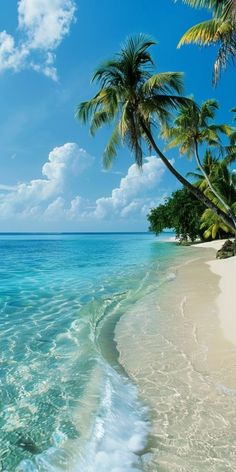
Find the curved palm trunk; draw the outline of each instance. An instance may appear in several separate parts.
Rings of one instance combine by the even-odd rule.
[[[170,171],[178,180],[181,184],[185,186],[192,194],[206,206],[212,210],[215,214],[221,218],[224,223],[228,226],[235,232],[235,228],[232,219],[224,212],[219,208],[204,194],[196,187],[195,187],[178,172],[171,164],[161,151],[156,144],[152,135],[150,131],[143,121],[142,126],[143,130],[147,137],[152,147],[165,165]]]
[[[234,230],[236,236],[236,218],[233,213],[230,207],[222,198],[214,188],[211,183],[209,178],[202,165],[199,154],[198,145],[198,143],[195,139],[195,155],[197,163],[200,169],[208,184],[208,185],[212,192],[219,201],[223,206],[226,210],[234,225]]]

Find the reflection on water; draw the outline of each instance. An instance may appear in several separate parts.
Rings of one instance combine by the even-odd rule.
[[[28,471],[69,470],[83,472],[130,470],[142,470],[142,452],[145,448],[149,422],[147,409],[140,403],[137,390],[118,366],[112,341],[113,334],[107,339],[109,319],[116,320],[139,298],[153,288],[155,273],[159,282],[165,279],[170,256],[175,256],[181,250],[172,245],[157,244],[150,235],[96,235],[0,237],[0,252],[1,256],[0,279],[0,437],[1,442],[0,457],[1,468],[5,471]]]

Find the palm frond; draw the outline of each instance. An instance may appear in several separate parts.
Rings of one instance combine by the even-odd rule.
[[[209,119],[213,120],[215,117],[216,112],[219,108],[219,104],[218,103],[215,99],[208,99],[203,102],[199,110],[199,120],[200,122],[203,126],[206,125]]]
[[[157,44],[157,42],[149,35],[143,33],[139,33],[139,34],[128,37],[122,47],[120,55],[122,56],[122,55],[129,60],[134,57],[137,59],[141,59],[142,64],[145,63],[146,55],[142,56],[142,54],[146,52],[150,47]],[[148,52],[148,62],[150,59],[153,64],[153,61],[150,54]]]
[[[174,91],[179,94],[183,93],[183,74],[178,72],[166,72],[164,73],[160,73],[152,75],[143,85],[142,89],[144,93],[149,93],[155,91],[162,93],[168,94]]]
[[[94,136],[97,130],[104,125],[110,123],[113,119],[113,114],[108,112],[104,110],[100,110],[96,112],[93,115],[90,126],[90,132],[92,136]]]
[[[114,159],[117,155],[117,148],[120,146],[121,142],[118,126],[117,125],[114,129],[110,139],[104,151],[103,156],[103,164],[105,168],[105,169],[109,169],[112,165]]]
[[[109,85],[112,81],[112,83],[117,85],[121,83],[122,83],[123,79],[122,71],[120,67],[120,64],[118,60],[108,60],[99,66],[95,71],[92,77],[91,83],[92,82],[98,82],[103,88],[105,85]]]
[[[211,124],[213,125],[209,125],[209,129],[213,130],[218,133],[220,133],[230,138],[230,136],[232,136],[233,129],[230,125],[224,124]]]
[[[87,101],[81,102],[79,106],[77,107],[75,115],[76,118],[84,123],[87,123],[94,110],[96,110],[96,109],[98,105],[95,97],[92,99]]]
[[[223,24],[223,20],[219,19],[211,19],[195,25],[188,30],[186,32],[182,37],[177,46],[179,48],[185,44],[189,44],[194,43],[203,46],[209,45],[209,43],[217,43],[220,39],[219,31]]]
[[[203,175],[197,172],[188,172],[186,175],[192,178],[197,179],[201,181],[203,179]]]
[[[231,134],[229,136],[230,145],[233,146],[236,144],[236,130],[233,130]]]
[[[179,42],[178,47],[180,47],[184,44],[196,44],[203,46],[214,44],[219,44],[219,50],[214,64],[212,81],[214,86],[216,86],[222,72],[227,66],[230,61],[235,62],[236,54],[236,4],[235,0],[181,0],[185,3],[196,8],[200,8],[202,7],[212,9],[212,19],[203,22],[193,26],[185,33]]]
[[[229,146],[225,146],[225,151],[224,162],[227,164],[225,165],[230,165],[235,162],[236,162],[236,147],[235,145],[231,145]]]
[[[228,32],[221,36],[221,45],[219,49],[217,57],[214,65],[213,74],[213,84],[216,85],[220,77],[222,70],[226,69],[228,64],[230,61],[235,62],[236,54],[236,28],[234,31],[230,26],[230,30]]]
[[[231,110],[232,113],[236,113],[236,108],[234,108],[232,109]],[[236,121],[236,116],[234,116],[233,119],[233,121]]]
[[[222,0],[182,0],[182,2],[194,8],[204,8],[209,9],[216,8],[221,2],[222,4]],[[178,0],[174,0],[176,1]]]

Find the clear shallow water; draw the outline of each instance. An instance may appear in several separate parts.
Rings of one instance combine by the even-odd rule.
[[[214,258],[214,252],[192,248],[185,248],[185,252],[195,259],[192,263],[182,265],[176,269],[177,276],[169,283],[164,284],[153,293],[141,299],[129,309],[116,327],[116,338],[121,355],[120,362],[124,365],[130,376],[139,387],[139,392],[149,404],[152,421],[150,444],[151,456],[143,470],[150,472],[236,472],[236,415],[236,380],[235,376],[236,356],[236,347],[224,339],[218,316],[218,310],[215,302],[219,293],[216,277],[212,275],[204,261]],[[138,352],[139,362],[135,362],[133,352]]]
[[[179,255],[182,250],[174,245],[157,243],[152,235],[143,234],[81,235],[0,235],[1,266],[0,271],[0,423],[0,462],[2,471],[76,471],[80,472],[111,471],[116,472],[142,470],[142,454],[145,450],[149,428],[149,415],[147,409],[140,401],[136,387],[131,383],[118,363],[116,350],[113,341],[113,330],[117,321],[135,301],[168,279],[170,261]]]

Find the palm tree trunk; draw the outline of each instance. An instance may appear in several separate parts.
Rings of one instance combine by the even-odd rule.
[[[185,186],[192,194],[206,206],[212,210],[215,214],[221,218],[224,223],[228,226],[235,232],[235,228],[231,218],[224,212],[219,208],[203,193],[196,187],[195,187],[178,172],[171,164],[161,151],[156,144],[152,134],[144,122],[142,122],[141,125],[146,136],[152,147],[165,165],[170,171],[178,180],[181,184]]]
[[[198,166],[200,169],[208,184],[208,185],[212,192],[219,201],[223,206],[226,210],[234,225],[234,230],[236,236],[236,218],[233,213],[230,207],[222,198],[214,188],[211,183],[209,178],[203,166],[202,165],[199,154],[198,145],[198,143],[196,139],[195,142],[195,156]]]

